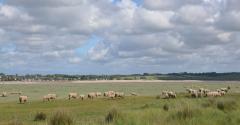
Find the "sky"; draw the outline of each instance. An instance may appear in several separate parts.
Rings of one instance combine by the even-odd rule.
[[[153,73],[190,72],[240,72],[240,0],[0,0],[0,72],[11,74],[53,74],[57,73],[64,74],[121,74],[144,73],[144,72]]]

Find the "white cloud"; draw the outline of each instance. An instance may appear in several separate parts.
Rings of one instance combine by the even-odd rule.
[[[211,18],[211,14],[210,16],[208,11],[207,13],[206,7],[205,9],[203,6],[195,5],[188,5],[181,7],[177,14],[177,18],[179,18],[178,22],[177,23],[180,21],[181,22],[187,24],[193,25],[197,25],[206,24],[207,23],[209,18]]]
[[[77,57],[72,57],[74,58],[70,58],[69,61],[70,63],[77,64],[81,62],[83,60],[81,58]]]
[[[0,60],[5,60],[0,62],[1,67],[5,71],[9,71],[3,66],[9,66],[13,68],[20,67],[17,71],[50,71],[44,68],[59,66],[63,67],[63,71],[68,69],[67,65],[85,64],[85,67],[96,67],[103,64],[106,66],[115,67],[121,65],[123,69],[114,69],[114,72],[124,72],[131,69],[137,72],[146,71],[157,71],[157,69],[162,69],[158,72],[165,71],[181,71],[188,69],[191,71],[198,71],[198,69],[205,71],[209,68],[217,71],[221,66],[228,67],[229,64],[229,69],[237,70],[233,66],[239,62],[240,57],[238,56],[240,35],[240,12],[238,0],[186,0],[182,1],[178,0],[144,0],[142,5],[139,6],[131,0],[122,0],[113,4],[111,0],[67,0],[43,0],[39,1],[23,0],[8,0],[0,6]],[[102,41],[95,44],[91,44],[91,37],[96,36]],[[83,47],[84,52],[80,53],[76,51]],[[82,65],[76,65],[79,69]],[[88,46],[88,41],[91,45]]]

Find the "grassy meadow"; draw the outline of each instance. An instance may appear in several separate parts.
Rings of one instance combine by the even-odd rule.
[[[95,83],[53,84],[0,84],[0,92],[3,91],[12,92],[21,91],[25,95],[29,96],[29,102],[25,104],[18,104],[18,95],[10,95],[7,97],[0,97],[0,125],[50,125],[51,119],[59,112],[63,113],[64,118],[68,116],[74,125],[227,125],[240,125],[240,90],[239,92],[240,82],[185,82],[160,82],[158,83]],[[218,88],[229,86],[228,85],[232,87],[229,93],[223,97],[213,98],[203,98],[193,99],[188,97],[185,93],[185,88],[188,87],[197,88],[202,87],[214,90]],[[90,100],[91,99],[81,100],[67,100],[67,94],[70,92],[77,92],[81,94],[86,94],[90,92],[98,91],[103,92],[108,90],[123,91],[127,96],[123,99],[113,99],[101,98]],[[177,92],[177,99],[157,99],[156,96],[160,94],[162,90],[172,90]],[[49,93],[54,93],[58,94],[59,98],[58,100],[51,102],[42,102],[41,97]],[[46,115],[46,120],[34,120],[36,115],[39,111]],[[129,95],[130,92],[135,92],[140,95],[135,97]]]

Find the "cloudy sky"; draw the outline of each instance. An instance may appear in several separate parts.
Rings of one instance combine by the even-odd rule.
[[[174,72],[209,72],[213,71],[220,72],[235,72],[240,71],[240,0],[0,0],[0,72],[14,74],[39,73],[46,74],[51,73],[88,74],[115,74],[119,73],[124,74],[134,73],[153,72],[165,73]]]

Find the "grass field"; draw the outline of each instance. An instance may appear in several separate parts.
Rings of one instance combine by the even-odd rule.
[[[1,84],[0,91],[8,91],[6,92],[20,91],[29,96],[29,102],[25,104],[18,104],[18,95],[11,95],[8,97],[0,97],[0,125],[14,125],[14,123],[22,123],[22,125],[47,125],[51,117],[58,111],[63,111],[71,116],[75,125],[106,125],[104,124],[117,125],[227,125],[240,125],[240,92],[239,90],[240,82],[201,82],[193,83],[189,82],[185,83],[181,82],[162,82],[160,83],[95,83],[53,84],[26,84],[22,85],[10,84]],[[129,92],[135,92],[140,94],[140,96],[134,97],[128,96],[123,99],[113,99],[100,98],[92,100],[66,100],[68,92],[76,92],[85,94],[89,92],[98,91],[104,92],[108,90],[123,91],[128,95]],[[197,88],[201,87],[208,88],[213,90],[219,88],[228,86],[229,84],[231,87],[231,91],[225,97],[193,99],[187,97],[184,93],[186,87],[190,87]],[[171,99],[167,100],[161,99],[156,99],[156,95],[160,94],[162,90],[172,90],[180,93],[176,99]],[[53,102],[42,102],[41,97],[49,93],[58,93],[59,99]],[[34,121],[34,117],[37,112],[42,112],[46,114],[48,120],[42,121]],[[113,120],[108,124],[105,119],[107,115],[112,109],[116,115]]]

